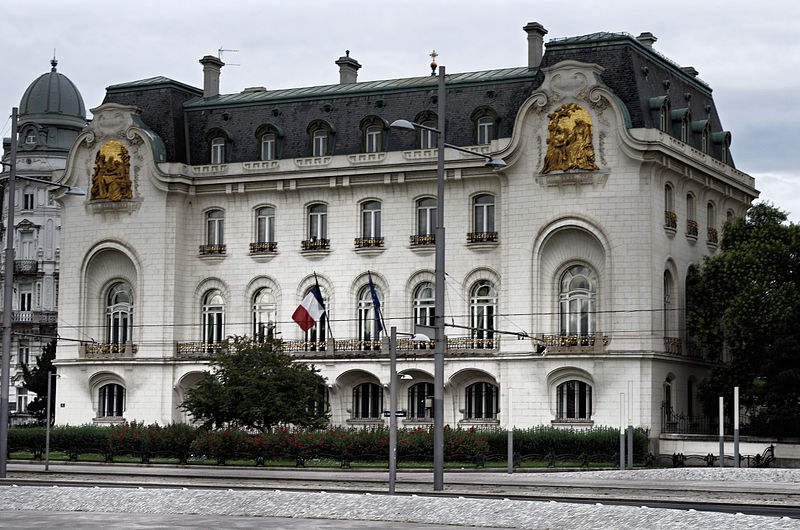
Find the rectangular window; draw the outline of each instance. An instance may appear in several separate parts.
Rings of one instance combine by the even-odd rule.
[[[434,235],[435,231],[437,212],[436,203],[435,199],[430,198],[420,200],[417,209],[417,235],[423,235],[425,236]]]
[[[22,343],[19,345],[18,356],[18,361],[20,365],[28,365],[30,361],[30,346],[26,343]]]
[[[23,209],[30,210],[34,209],[34,192],[26,190],[23,195]]]
[[[32,311],[32,285],[28,284],[20,285],[19,306],[20,311]]]
[[[375,201],[370,201],[362,205],[362,237],[367,238],[376,238],[381,237],[381,206],[379,202]]]
[[[207,213],[207,245],[224,245],[224,219],[222,211],[216,210]]]
[[[477,144],[482,145],[488,144],[492,141],[493,123],[492,119],[488,117],[484,117],[479,119],[477,125]]]
[[[367,153],[375,153],[381,151],[381,131],[380,127],[376,126],[369,126],[366,131],[365,145]]]
[[[309,210],[309,239],[313,241],[318,240],[326,239],[327,229],[327,209],[325,205],[314,205]]]

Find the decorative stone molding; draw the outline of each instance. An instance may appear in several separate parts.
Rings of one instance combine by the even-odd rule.
[[[324,156],[320,157],[315,157],[299,158],[294,160],[295,164],[298,168],[323,167],[328,166],[332,160],[332,156]]]
[[[357,154],[347,155],[349,162],[353,165],[370,164],[375,163],[379,163],[384,161],[386,157],[386,152],[379,152],[377,153],[361,153]]]

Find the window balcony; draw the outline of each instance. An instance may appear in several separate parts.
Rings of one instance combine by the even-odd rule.
[[[301,251],[307,251],[330,250],[330,244],[329,239],[312,239],[308,240],[301,241]]]
[[[671,231],[673,234],[677,229],[677,213],[670,211],[665,211],[665,219],[664,226],[665,230]]]
[[[200,255],[206,256],[213,255],[225,255],[226,249],[226,245],[199,245],[199,251]]]
[[[496,243],[498,239],[498,232],[471,232],[467,234],[467,243]]]
[[[355,248],[359,249],[364,248],[383,248],[384,244],[384,237],[363,237],[361,238],[355,238],[354,242]]]
[[[227,351],[230,346],[228,342],[211,343],[199,342],[179,342],[176,346],[176,357],[180,359],[190,359],[207,360],[221,351]]]
[[[718,243],[718,232],[716,229],[712,228],[708,228],[707,231],[707,243],[711,246],[716,246]]]
[[[277,242],[254,242],[249,245],[250,254],[256,255],[257,254],[268,254],[277,252]]]
[[[116,359],[133,357],[138,351],[138,345],[128,342],[124,343],[95,343],[83,345],[84,357],[94,359]]]
[[[569,335],[543,335],[542,340],[547,349],[548,353],[595,353],[603,351],[610,341],[608,336],[598,333],[591,334]]]
[[[419,235],[410,235],[410,243],[411,247],[430,247],[435,245],[435,235],[432,234],[428,235],[421,234]]]
[[[691,220],[687,220],[686,237],[691,240],[696,241],[698,234],[698,224],[696,221],[689,219]]]
[[[682,342],[680,338],[674,337],[663,337],[664,347],[664,352],[668,354],[675,355],[682,355]]]
[[[14,274],[34,274],[38,273],[38,260],[29,260],[14,260]]]
[[[15,324],[50,324],[54,325],[57,324],[57,312],[53,311],[30,311],[14,310],[12,313],[12,322]],[[3,313],[0,310],[0,315]]]

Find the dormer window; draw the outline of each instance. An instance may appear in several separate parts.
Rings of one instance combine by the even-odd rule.
[[[334,130],[331,124],[323,120],[316,120],[310,123],[307,130],[310,136],[310,152],[311,156],[318,157],[331,155],[333,150],[333,138]]]
[[[264,161],[274,160],[276,157],[276,138],[275,134],[268,133],[261,136],[261,160]]]
[[[225,140],[219,137],[213,139],[211,143],[211,153],[210,160],[211,164],[223,164],[225,156]]]
[[[33,129],[29,129],[25,134],[25,138],[24,143],[29,146],[36,145],[37,141],[37,135],[35,130]]]
[[[496,138],[496,126],[498,119],[497,114],[491,107],[483,106],[474,110],[471,114],[470,118],[474,126],[474,143],[477,145],[485,145],[490,144],[492,140]]]
[[[364,153],[375,153],[385,151],[386,133],[388,126],[386,121],[376,116],[370,115],[361,120],[360,127],[362,134],[362,148]]]

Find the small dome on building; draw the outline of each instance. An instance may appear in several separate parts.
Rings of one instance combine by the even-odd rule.
[[[40,76],[29,85],[22,98],[19,107],[20,121],[32,121],[54,123],[54,120],[65,125],[72,124],[82,128],[86,122],[86,111],[83,99],[77,87],[64,75],[56,71],[57,61],[53,58],[51,71]]]

